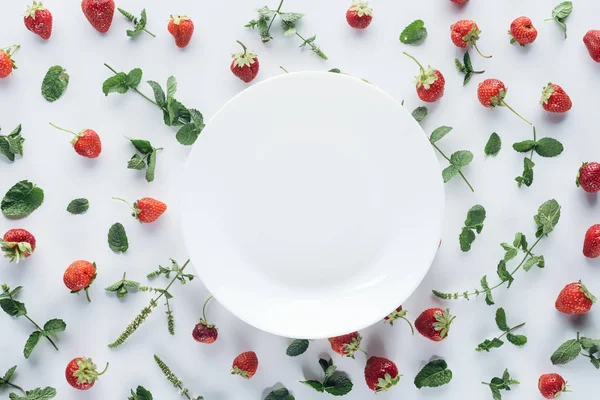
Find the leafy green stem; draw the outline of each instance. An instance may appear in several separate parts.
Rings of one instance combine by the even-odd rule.
[[[445,154],[435,143],[431,143],[434,148],[449,162],[452,163],[450,159]],[[458,171],[459,174],[468,186],[473,193],[474,191],[474,189],[466,177],[462,172],[463,171]]]
[[[23,316],[28,320],[35,326],[38,331],[43,333],[44,331],[41,327],[26,314]],[[59,349],[52,339],[48,336],[44,335],[49,342],[51,343],[54,348],[58,351]],[[10,299],[13,300],[12,297],[13,296],[9,296]]]
[[[283,4],[284,0],[281,0],[278,7],[276,11],[276,13],[271,20],[269,24],[267,29],[266,34],[269,35],[270,29],[275,19],[276,15],[278,15]]]
[[[303,40],[304,43],[309,45],[312,51],[316,53],[318,56],[325,60],[329,59],[328,58],[321,50],[321,49],[314,45],[314,43],[310,40],[305,39],[302,35],[297,32],[294,33],[299,37],[299,38]]]
[[[135,91],[147,100],[160,108],[160,106],[153,100],[148,97],[139,90],[137,88],[133,88],[134,92]],[[105,66],[112,71],[115,75],[119,73],[106,63],[104,63]]]
[[[10,382],[6,381],[4,381],[1,377],[0,379],[0,383],[2,383],[14,388],[20,391],[24,394],[26,395],[26,394],[25,390],[21,387]]]
[[[522,323],[512,328],[507,331],[506,331],[501,335],[497,338],[500,339],[506,335],[513,332],[514,331],[524,326],[525,324],[526,323]]]

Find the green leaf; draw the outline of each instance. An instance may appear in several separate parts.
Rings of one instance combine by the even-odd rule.
[[[294,23],[300,20],[300,19],[305,15],[301,13],[289,12],[281,12],[280,11],[279,16],[283,22],[284,21],[288,23]]]
[[[467,50],[464,54],[463,58],[464,66],[467,72],[473,72],[473,68],[471,58]]]
[[[69,76],[64,68],[58,65],[49,68],[43,80],[41,89],[42,95],[48,102],[54,102],[62,96],[67,88],[69,81]]]
[[[498,134],[494,132],[495,133],[492,133],[486,144],[484,149],[484,153],[489,156],[492,155],[497,155],[501,148],[501,140]]]
[[[47,321],[44,326],[43,328],[44,332],[43,332],[45,336],[58,333],[60,332],[64,332],[66,329],[66,323],[61,319],[52,319],[48,321]]]
[[[509,331],[510,329],[507,323],[505,310],[502,308],[498,308],[496,312],[496,315],[495,320],[497,325],[500,330],[505,331]]]
[[[510,333],[508,333],[506,337],[509,342],[516,346],[522,346],[526,344],[527,342],[527,337],[523,335],[517,335]]]
[[[34,331],[29,337],[27,341],[26,342],[23,352],[25,358],[28,359],[42,336],[42,332],[38,331]]]
[[[106,97],[110,93],[116,92],[122,94],[126,93],[129,89],[129,85],[127,83],[127,76],[124,72],[120,72],[115,75],[105,80],[102,86],[102,90]]]
[[[585,350],[587,350],[591,349],[595,347],[600,347],[600,340],[596,340],[584,337],[583,336],[580,340],[581,347]]]
[[[145,176],[147,182],[151,182],[154,180],[156,164],[157,151],[153,150],[150,154],[148,158],[147,164],[147,168]]]
[[[130,20],[135,23],[135,26],[133,30],[127,30],[126,32],[128,36],[129,37],[133,37],[139,33],[139,32],[143,31],[146,26],[147,22],[147,14],[145,9],[142,9],[140,19],[138,19]],[[119,11],[121,11],[120,8]]]
[[[508,287],[509,289],[511,285],[514,280],[513,276],[507,271],[506,266],[506,262],[505,260],[501,260],[498,265],[497,269],[497,273],[502,282],[508,281],[507,289]]]
[[[150,81],[146,81],[153,90],[154,95],[156,103],[162,108],[166,105],[165,96],[165,94],[161,86],[157,82],[149,80]]]
[[[500,391],[497,387],[490,385],[490,388],[492,392],[493,398],[495,400],[502,400],[502,397]]]
[[[189,109],[190,116],[191,122],[192,122],[201,130],[205,126],[203,122],[203,116],[201,112],[195,109]]]
[[[57,392],[54,388],[50,387],[46,387],[44,388],[37,388],[26,392],[26,396],[23,397],[14,393],[10,393],[9,398],[11,400],[47,400],[51,399],[55,397]]]
[[[543,256],[532,256],[534,257],[530,257],[523,265],[523,269],[526,271],[529,271],[535,264],[539,264],[540,261],[542,261],[542,268],[543,266]]]
[[[414,380],[415,386],[420,389],[423,387],[438,387],[449,383],[452,378],[452,371],[448,369],[447,363],[443,360],[433,360],[423,367]]]
[[[190,145],[194,144],[200,134],[200,131],[197,126],[193,123],[189,123],[182,126],[176,134],[176,138],[180,144],[185,145]]]
[[[494,303],[491,290],[487,282],[487,277],[485,274],[481,279],[480,283],[484,293],[485,291],[486,298],[485,296],[485,301],[487,305],[493,305]]]
[[[271,391],[267,396],[266,396],[264,400],[295,400],[294,396],[292,396],[289,392],[287,388],[283,387]]]
[[[459,173],[460,169],[460,168],[454,165],[450,165],[442,171],[442,175],[444,183],[448,182],[450,180]]]
[[[491,349],[495,348],[499,348],[503,346],[504,342],[498,338],[495,338],[491,340],[487,339],[483,341],[485,342],[480,343],[476,349],[475,350],[479,352],[485,351],[486,352],[490,352]]]
[[[139,84],[141,82],[142,76],[142,70],[139,68],[135,68],[128,73],[126,77],[126,81],[125,82],[129,88],[136,88]]]
[[[554,8],[552,12],[552,18],[556,19],[561,20],[561,21],[565,19],[572,13],[573,7],[572,2],[570,1],[566,1],[561,3]]]
[[[89,202],[87,199],[83,198],[79,198],[72,200],[68,205],[66,210],[70,213],[75,215],[84,213],[85,212],[89,209]]]
[[[538,230],[536,233],[536,237],[539,237],[543,235],[546,235],[552,231],[557,224],[560,218],[561,208],[556,200],[552,199],[544,203],[539,207],[538,212],[534,219],[538,226]]]
[[[326,373],[329,368],[329,367],[333,366],[333,361],[331,358],[329,361],[324,359],[319,359],[319,364],[324,372]]]
[[[553,353],[551,357],[551,361],[553,365],[566,364],[574,360],[579,356],[581,349],[581,345],[580,341],[576,339],[572,339],[565,342]]]
[[[17,368],[17,366],[16,365],[8,369],[3,377],[0,380],[0,388],[2,387],[4,383],[10,382],[10,379],[11,381],[13,375]]]
[[[308,349],[309,345],[309,341],[305,339],[296,339],[289,345],[286,351],[286,355],[294,357],[302,354]]]
[[[458,166],[459,167],[463,167],[469,164],[473,159],[473,155],[470,151],[464,150],[459,150],[452,154],[450,158],[450,162],[454,165]]]
[[[428,113],[428,109],[424,106],[420,106],[415,109],[411,114],[416,121],[420,123],[421,122],[426,118]]]
[[[564,149],[563,145],[555,139],[551,138],[541,138],[537,143],[535,147],[535,152],[543,157],[554,157],[561,154]]]
[[[337,74],[341,73],[341,70],[339,68],[333,68],[327,71],[333,73],[339,73]]]
[[[353,384],[350,379],[344,376],[340,375],[333,375],[325,380],[323,384],[324,390],[328,393],[335,396],[342,396],[350,392],[353,388]]]
[[[127,399],[129,400],[153,400],[153,398],[152,394],[148,390],[141,386],[137,386],[135,393],[132,389],[130,394],[133,395]]]
[[[6,157],[11,161],[15,161],[15,155],[19,155],[23,156],[23,143],[25,139],[21,136],[21,132],[22,128],[20,123],[9,135],[5,136],[0,136],[0,153]]]
[[[128,169],[142,170],[142,169],[146,167],[145,159],[141,157],[136,153],[132,157],[128,162],[128,166],[127,164]]]
[[[167,113],[168,119],[164,122],[169,126],[178,125],[178,119],[182,110],[186,110],[182,103],[170,97],[167,102]]]
[[[8,217],[24,217],[30,214],[42,204],[44,199],[44,194],[43,190],[27,180],[24,180],[19,182],[9,189],[2,201],[0,207],[4,215]]]
[[[524,170],[522,176],[515,178],[518,184],[518,187],[521,187],[522,184],[524,184],[528,187],[532,185],[533,179],[533,168],[536,164],[528,158],[524,158]]]
[[[536,142],[533,140],[526,140],[521,142],[517,142],[513,144],[513,149],[517,151],[518,152],[528,152],[532,150],[536,145]]]
[[[484,207],[480,205],[473,205],[469,210],[465,222],[465,226],[470,227],[474,227],[481,224],[485,221],[486,215],[486,211]]]
[[[430,143],[435,143],[440,140],[452,130],[452,127],[446,126],[441,126],[439,127],[433,131],[430,137]]]
[[[468,71],[465,65],[464,66],[458,58],[455,58],[455,65],[458,71],[463,73],[467,73]]]
[[[467,72],[465,75],[463,82],[463,86],[466,86],[469,82],[471,79],[473,75],[473,72]]]
[[[600,369],[600,359],[596,358],[592,356],[590,356],[590,360],[592,364],[596,369]]]
[[[420,20],[415,20],[405,28],[401,33],[399,39],[402,43],[407,44],[413,44],[420,41],[424,40],[427,36],[427,31],[425,27],[424,21]]]
[[[460,247],[463,252],[468,252],[471,248],[471,246],[474,241],[476,237],[475,233],[469,228],[468,227],[464,227],[461,231],[459,238]]]
[[[115,252],[120,253],[127,251],[128,247],[128,240],[125,229],[122,224],[118,223],[114,223],[110,228],[108,234],[108,244],[111,250]]]
[[[322,383],[318,381],[314,380],[310,380],[306,381],[300,381],[300,383],[304,384],[310,387],[311,387],[319,392],[324,392],[324,388]]]
[[[177,82],[175,77],[170,75],[167,81],[167,99],[173,99],[175,94],[177,90]]]

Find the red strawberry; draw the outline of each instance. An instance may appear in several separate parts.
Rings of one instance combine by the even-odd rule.
[[[43,7],[42,3],[34,0],[32,5],[28,7],[24,19],[25,26],[30,31],[38,35],[45,40],[49,39],[51,35],[53,18],[51,12]]]
[[[540,377],[538,383],[538,388],[543,397],[547,399],[554,399],[560,397],[561,393],[568,392],[567,388],[567,384],[563,378],[559,375],[554,373],[552,374],[545,374]]]
[[[20,48],[20,45],[13,45],[6,48],[0,49],[0,78],[4,78],[11,74],[12,71],[18,69],[13,58],[12,57],[16,51]]]
[[[91,285],[97,276],[96,269],[96,264],[83,260],[78,260],[69,265],[64,274],[63,279],[66,287],[71,290],[71,293],[77,293],[84,289],[88,302],[91,302],[88,290]]]
[[[583,252],[584,256],[590,258],[595,258],[600,257],[600,224],[593,225],[587,230],[584,241]]]
[[[568,94],[564,91],[562,87],[555,84],[549,83],[543,90],[542,97],[540,103],[546,111],[557,113],[563,113],[569,111],[572,107],[572,102]]]
[[[557,310],[565,314],[574,315],[580,315],[589,312],[592,306],[598,299],[588,290],[586,286],[579,281],[566,285],[560,293],[556,301],[555,306]]]
[[[67,365],[65,373],[67,382],[74,388],[80,390],[87,390],[94,386],[95,383],[99,376],[105,373],[108,368],[109,364],[107,363],[105,368],[102,372],[98,372],[96,367],[91,358],[78,357],[80,358],[75,358]]]
[[[398,383],[401,376],[398,373],[398,369],[394,362],[386,358],[373,356],[368,359],[364,371],[365,380],[368,388],[376,392],[382,392],[388,390]]]
[[[114,0],[82,0],[81,7],[85,16],[93,27],[99,32],[104,33],[108,31],[112,23],[115,8],[115,4]]]
[[[395,309],[397,310],[392,311],[389,315],[384,318],[384,322],[389,322],[392,327],[395,321],[399,319],[402,319],[406,321],[409,325],[411,329],[413,336],[414,334],[414,329],[412,324],[406,317],[407,311],[403,309],[402,305]],[[441,241],[440,244],[441,246]]]
[[[362,339],[361,335],[357,332],[353,332],[351,333],[331,338],[327,338],[330,344],[333,351],[341,355],[346,357],[353,358],[356,351],[360,351],[364,352],[364,350],[360,348],[360,344]]]
[[[518,43],[522,46],[533,43],[537,37],[538,32],[533,25],[531,19],[525,16],[522,16],[515,19],[511,24],[510,29],[508,33],[513,37],[510,42],[511,44]]]
[[[11,261],[9,262],[15,261],[17,264],[21,259],[29,257],[34,251],[36,246],[36,239],[31,233],[23,229],[11,229],[4,234],[3,239],[0,239],[1,250],[6,254],[3,255]]]
[[[485,58],[490,58],[493,56],[487,56],[482,54],[478,48],[476,43],[479,39],[481,32],[475,22],[471,20],[460,20],[451,26],[451,38],[456,47],[462,48],[466,48],[468,45],[473,46],[480,55]]]
[[[577,187],[581,186],[583,190],[590,193],[594,193],[600,191],[600,164],[596,162],[584,162],[580,168],[577,176],[576,183]]]
[[[467,3],[470,0],[450,0],[451,2],[461,4]]]
[[[347,10],[346,14],[346,18],[347,22],[352,28],[359,29],[364,29],[368,27],[371,22],[373,18],[373,12],[372,8],[368,7],[368,2],[358,0],[354,0],[353,5]]]
[[[584,35],[583,41],[592,59],[597,62],[600,62],[600,30],[590,30]]]
[[[194,26],[193,21],[189,17],[185,16],[180,16],[174,17],[171,15],[170,20],[168,24],[168,31],[175,39],[176,45],[180,48],[185,48],[189,43],[192,37],[194,30]]]
[[[497,106],[505,106],[530,125],[533,124],[519,114],[511,107],[506,103],[504,99],[507,93],[507,89],[503,82],[497,79],[486,79],[478,85],[478,98],[480,102],[484,107],[493,108]]]
[[[211,295],[205,302],[202,311],[203,316],[200,320],[198,324],[196,324],[192,332],[192,337],[198,342],[208,344],[212,344],[217,340],[218,336],[218,331],[214,324],[208,324],[205,313],[206,306],[213,297]]]
[[[449,309],[443,310],[439,308],[431,308],[422,312],[415,322],[415,327],[419,333],[430,340],[438,342],[443,340],[447,337],[451,323],[454,321],[455,317],[451,315]]]
[[[234,75],[241,79],[243,81],[247,83],[251,82],[257,75],[259,70],[259,62],[256,54],[254,53],[248,52],[246,47],[243,43],[238,40],[237,42],[241,45],[243,49],[243,53],[238,53],[232,55],[233,60],[231,64],[230,68]]]
[[[167,207],[165,203],[149,197],[145,197],[136,201],[132,206],[126,201],[120,198],[113,197],[113,199],[119,200],[124,202],[130,206],[133,211],[132,216],[140,221],[140,223],[151,223],[155,221],[166,211]]]
[[[100,137],[96,132],[90,129],[86,129],[82,130],[78,133],[62,128],[50,123],[50,125],[60,130],[73,134],[75,137],[71,140],[71,144],[73,144],[75,151],[81,156],[89,158],[96,158],[100,155],[102,148]]]
[[[404,51],[404,54],[415,61],[418,65],[420,69],[420,74],[415,77],[416,87],[418,97],[423,101],[428,102],[434,102],[438,100],[443,96],[445,87],[445,79],[439,70],[433,70],[430,66],[426,69],[419,63],[417,59]]]
[[[250,379],[256,373],[258,366],[258,359],[256,353],[252,351],[248,351],[243,353],[239,355],[234,359],[231,374],[236,374],[242,376],[243,378]]]

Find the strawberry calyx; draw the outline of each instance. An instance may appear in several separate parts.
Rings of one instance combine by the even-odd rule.
[[[355,359],[354,355],[356,351],[360,351],[366,354],[367,354],[361,347],[360,349],[360,344],[362,339],[361,335],[357,333],[356,338],[352,338],[349,343],[345,343],[344,346],[344,352],[345,352],[344,356]]]
[[[215,325],[213,324],[209,324],[207,321],[206,315],[205,312],[207,304],[213,299],[213,298],[212,294],[210,297],[208,297],[203,306],[202,311],[202,317],[199,322],[201,324],[207,327],[208,328],[215,328]]]
[[[380,392],[387,391],[398,383],[402,375],[398,374],[397,376],[392,378],[390,374],[386,373],[383,378],[379,378],[377,383],[376,386],[376,392]]]
[[[504,106],[504,99],[506,96],[506,90],[504,89],[500,89],[497,95],[490,98],[491,106],[489,107],[493,108],[499,106]]]
[[[128,202],[125,200],[121,198],[113,197],[114,200],[118,200],[123,202],[129,206],[133,212],[132,211],[132,216],[139,220],[138,216],[139,214],[142,210],[137,207],[138,202],[137,201],[132,205]]]
[[[449,309],[447,309],[441,314],[436,314],[435,316],[436,322],[433,323],[434,330],[440,332],[440,339],[444,339],[447,335],[449,331],[450,327],[452,323],[456,317],[451,315]]]
[[[578,285],[580,289],[580,290],[592,303],[596,303],[597,299],[587,288],[581,281],[579,281]]]
[[[407,310],[406,310],[400,309],[402,310],[395,310],[389,314],[388,315],[384,321],[385,324],[385,322],[389,322],[392,327],[395,321],[399,319],[403,319],[407,322],[411,329],[412,334],[414,335],[414,328],[411,322],[406,318],[407,312]]]
[[[248,374],[249,374],[248,371],[243,370],[236,366],[233,366],[231,373],[231,374],[235,375],[239,375],[246,379],[249,379]]]
[[[81,384],[83,383],[92,384],[97,380],[99,376],[103,375],[107,370],[109,366],[108,362],[102,372],[98,372],[96,364],[94,364],[91,358],[79,358],[76,362],[78,369],[73,373],[73,377],[77,377],[77,383]]]
[[[547,104],[549,100],[556,90],[553,86],[553,84],[552,83],[548,83],[548,84],[543,90],[542,96],[540,101],[540,105]]]
[[[4,253],[4,257],[8,258],[12,262],[19,263],[20,260],[33,253],[33,250],[31,244],[27,242],[8,242],[0,238],[0,248]]]
[[[355,0],[349,10],[357,13],[358,17],[363,17],[364,15],[371,16],[372,18],[373,13],[373,9],[369,7],[368,6],[368,2],[364,1],[359,1]]]
[[[172,15],[170,15],[170,17],[174,24],[179,25],[180,25],[181,22],[189,20],[191,18],[185,15],[178,15],[175,17]]]
[[[41,1],[38,1],[40,2],[34,0],[31,6],[28,6],[27,10],[26,11],[25,17],[30,17],[34,19],[36,18],[36,12],[39,11],[46,10],[43,6]]]
[[[477,24],[473,24],[469,32],[469,33],[462,38],[466,43],[467,45],[471,45],[475,48],[479,55],[485,58],[492,58],[491,54],[490,56],[485,55],[478,49],[477,42],[479,40],[481,32],[483,32],[475,25]]]
[[[580,180],[582,172],[584,168],[588,163],[589,162],[583,162],[578,172],[576,179],[576,187],[580,187]]]
[[[243,49],[243,53],[238,53],[232,54],[232,58],[234,58],[234,66],[240,68],[249,66],[254,63],[256,58],[257,58],[257,54],[253,53],[247,51],[247,48],[241,41],[237,40],[237,42],[241,45]]]
[[[420,74],[417,76],[415,76],[415,82],[419,88],[423,86],[425,90],[429,90],[431,85],[436,81],[437,81],[438,77],[434,70],[429,65],[426,70],[419,61],[415,57],[405,52],[402,53],[417,63],[420,69]]]

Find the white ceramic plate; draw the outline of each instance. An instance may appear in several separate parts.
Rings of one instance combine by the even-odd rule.
[[[374,86],[346,75],[322,72],[289,73],[253,85],[230,100],[212,119],[194,146],[187,163],[183,178],[182,208],[183,234],[192,260],[203,283],[221,304],[245,322],[270,333],[293,338],[321,338],[339,335],[363,328],[379,321],[407,299],[425,276],[436,253],[441,232],[444,192],[438,161],[423,131],[409,113],[393,98]]]

